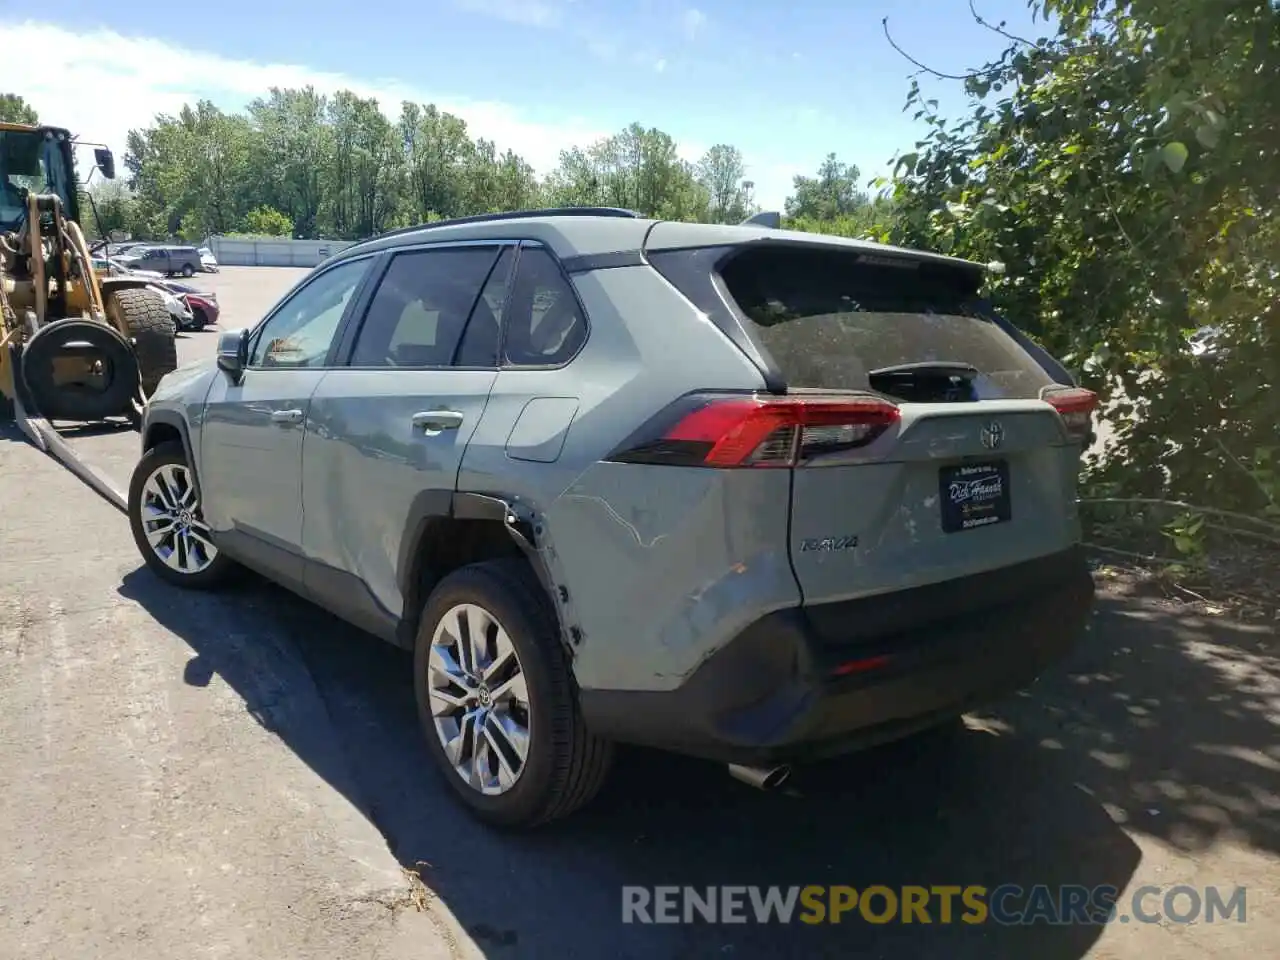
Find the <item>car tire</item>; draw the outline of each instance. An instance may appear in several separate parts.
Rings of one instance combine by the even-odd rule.
[[[235,563],[211,543],[207,526],[203,521],[200,498],[194,482],[194,475],[181,442],[168,440],[148,450],[135,467],[131,479],[127,503],[129,520],[135,543],[147,566],[164,581],[183,588],[208,590],[224,585],[235,569]],[[157,536],[158,521],[167,515],[174,532],[166,536]]]
[[[193,308],[192,317],[187,328],[194,332],[201,332],[207,327],[207,316],[205,312],[198,308]]]
[[[195,271],[189,263],[184,265],[181,272],[184,277],[189,278],[193,276]]]
[[[499,827],[530,827],[564,817],[589,802],[602,786],[612,762],[613,745],[589,733],[581,716],[569,664],[551,604],[529,566],[517,558],[471,564],[443,578],[425,604],[414,648],[414,685],[420,720],[433,757],[451,790],[478,819]],[[485,649],[469,658],[459,650],[467,637],[482,636]],[[450,634],[457,634],[451,660],[447,659]],[[476,633],[470,619],[490,622]],[[472,738],[468,741],[463,716],[470,717]],[[445,740],[460,746],[452,757]],[[516,770],[520,742],[526,751]],[[498,771],[507,771],[505,786]],[[494,683],[492,698],[485,684]]]

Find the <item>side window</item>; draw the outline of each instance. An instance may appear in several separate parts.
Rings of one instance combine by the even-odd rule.
[[[350,363],[354,367],[439,367],[451,365],[469,318],[498,254],[497,247],[463,247],[448,249],[412,251],[395,255],[372,298],[357,338]]]
[[[501,318],[510,287],[511,274],[515,259],[515,247],[509,246],[504,249],[491,271],[473,311],[455,358],[455,365],[462,367],[496,367],[501,339]]]
[[[363,259],[342,264],[324,272],[301,289],[274,314],[256,334],[249,358],[249,366],[305,368],[323,366],[346,307],[370,265],[371,260]]]
[[[586,339],[587,323],[569,282],[552,256],[540,247],[522,248],[507,312],[507,331],[505,345],[505,362],[507,366],[545,366],[565,363],[575,355]]]

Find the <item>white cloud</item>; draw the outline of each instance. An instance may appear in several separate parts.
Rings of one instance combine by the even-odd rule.
[[[11,49],[58,50],[63,63],[55,70],[29,71],[22,59],[0,58],[0,89],[20,94],[38,111],[43,121],[67,127],[86,140],[108,143],[122,160],[128,130],[149,126],[157,113],[176,113],[184,105],[205,98],[226,110],[241,111],[252,98],[265,95],[271,87],[314,87],[325,94],[346,88],[363,97],[375,97],[386,114],[397,115],[403,100],[434,104],[466,120],[472,135],[494,140],[500,150],[511,147],[543,174],[556,166],[560,151],[576,144],[586,144],[608,133],[574,117],[555,124],[530,121],[514,106],[502,102],[477,101],[419,88],[395,79],[359,78],[293,64],[264,64],[181,47],[159,39],[125,36],[105,28],[79,33],[56,26],[29,22],[17,24],[0,22]]]
[[[654,71],[660,73],[664,72],[667,66],[667,60],[660,58],[653,64]]]
[[[707,22],[707,17],[704,12],[696,8],[688,8],[684,12],[681,19],[682,28],[687,39],[694,40],[698,34]]]

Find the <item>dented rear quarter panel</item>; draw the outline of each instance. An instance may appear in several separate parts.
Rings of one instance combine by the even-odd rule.
[[[482,420],[464,455],[458,489],[516,500],[531,515],[540,553],[550,576],[578,684],[587,689],[670,690],[754,618],[800,601],[787,553],[788,473],[784,471],[723,471],[603,462],[642,423],[680,396],[701,389],[763,390],[761,372],[704,316],[649,266],[628,266],[577,274],[572,280],[589,316],[590,333],[583,349],[571,363],[557,370],[505,370],[499,373]],[[569,421],[554,462],[515,459],[506,448],[513,428],[532,400],[556,398],[546,409]],[[614,304],[628,305],[625,320]]]

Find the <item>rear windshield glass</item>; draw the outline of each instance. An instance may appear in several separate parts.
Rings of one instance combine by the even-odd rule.
[[[916,266],[912,268],[860,262],[856,253],[756,246],[735,257],[720,271],[725,287],[783,373],[789,387],[846,390],[872,390],[911,400],[928,401],[1034,398],[1052,379],[1036,360],[974,304],[963,276],[950,270]]]

